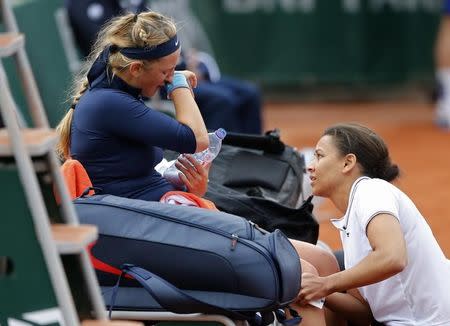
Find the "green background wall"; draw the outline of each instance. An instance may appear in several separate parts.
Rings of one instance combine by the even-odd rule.
[[[206,30],[223,73],[253,80],[267,87],[314,85],[400,85],[407,82],[420,82],[431,83],[433,76],[433,62],[432,51],[440,13],[440,0],[190,0],[191,7]],[[68,67],[54,17],[55,10],[62,5],[63,0],[11,0],[20,28],[26,35],[28,53],[52,126],[56,125],[68,106],[64,102],[72,77]],[[18,80],[10,80],[15,93],[20,91]],[[13,66],[8,62],[8,69],[12,72]],[[21,108],[26,104],[19,101]]]
[[[269,85],[280,84],[313,83],[399,83],[411,80],[430,80],[433,71],[432,50],[440,12],[441,2],[433,0],[303,0],[191,0],[192,6],[206,29],[221,67],[227,73],[253,79]]]

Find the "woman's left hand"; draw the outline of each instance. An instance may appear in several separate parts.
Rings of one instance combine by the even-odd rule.
[[[183,154],[178,160],[175,164],[178,169],[183,173],[179,175],[181,179],[187,187],[187,191],[201,197],[206,193],[208,184],[208,177],[210,165],[211,164],[203,165],[200,163],[191,155],[187,154]]]

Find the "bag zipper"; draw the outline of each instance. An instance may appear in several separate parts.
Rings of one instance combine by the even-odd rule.
[[[255,230],[258,230],[261,234],[265,235],[269,233],[271,233],[270,232],[262,228],[257,224],[251,221],[248,221],[248,223],[252,226],[251,230],[252,234],[252,239],[254,239],[255,235]]]
[[[248,225],[249,229],[248,234],[249,232],[250,237],[249,238],[250,240],[254,240],[255,236],[255,225],[257,225],[253,222],[246,220],[246,225]]]
[[[231,233],[231,245],[230,249],[233,251],[234,251],[237,245],[238,237],[239,239],[238,235],[233,233],[232,235]]]

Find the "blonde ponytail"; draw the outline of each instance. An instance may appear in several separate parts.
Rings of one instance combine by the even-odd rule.
[[[73,111],[72,107],[66,114],[60,122],[56,128],[56,130],[59,135],[59,140],[56,146],[56,152],[60,158],[60,159],[65,160],[70,157],[70,132],[73,115]]]
[[[88,88],[88,82],[86,77],[85,80],[81,82],[78,92],[73,96],[73,102],[69,110],[60,122],[56,128],[56,130],[59,136],[59,140],[56,146],[56,152],[60,158],[60,159],[65,160],[70,157],[70,146],[71,126],[75,107],[82,95]]]

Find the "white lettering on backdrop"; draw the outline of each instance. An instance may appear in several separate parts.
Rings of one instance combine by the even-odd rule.
[[[225,12],[233,14],[248,14],[257,12],[270,13],[277,11],[281,11],[287,13],[313,13],[316,9],[318,0],[222,0],[222,5]],[[364,3],[368,3],[368,10],[377,13],[389,9],[395,12],[416,12],[421,11],[431,13],[439,13],[441,9],[442,4],[441,0],[341,0],[341,6],[344,13],[353,14],[357,13],[361,11]]]

